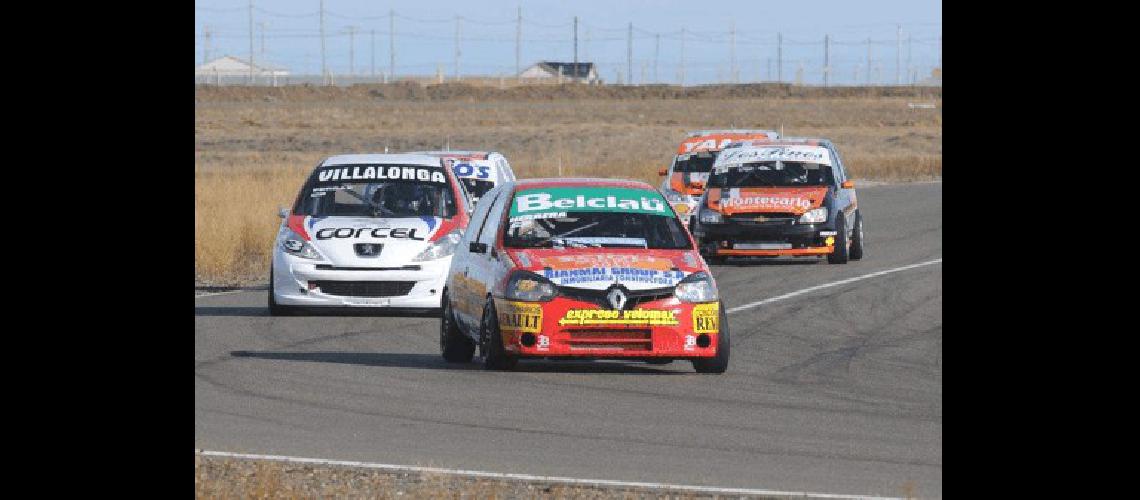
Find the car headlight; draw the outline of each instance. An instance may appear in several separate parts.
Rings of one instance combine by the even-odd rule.
[[[281,240],[281,247],[289,254],[308,259],[321,259],[322,257],[311,244],[310,242],[289,228],[284,228]]]
[[[555,285],[545,277],[529,271],[515,270],[509,277],[505,292],[505,299],[532,302],[544,302],[553,299],[557,294]]]
[[[826,221],[827,219],[828,212],[826,207],[821,207],[819,208],[813,209],[806,212],[800,217],[799,222],[804,223],[821,223]]]
[[[699,214],[699,219],[701,223],[705,223],[718,224],[723,222],[722,216],[719,212],[701,207]]]
[[[439,259],[452,255],[457,247],[462,238],[462,229],[457,229],[449,233],[430,245],[418,254],[411,260],[414,262],[420,262]]]
[[[681,281],[675,288],[675,296],[680,300],[684,302],[709,302],[718,300],[718,296],[716,287],[710,275],[704,271],[700,271],[692,274]]]

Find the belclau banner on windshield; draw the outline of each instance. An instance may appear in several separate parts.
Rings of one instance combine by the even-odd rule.
[[[508,216],[514,217],[537,213],[556,212],[607,212],[640,213],[656,215],[671,215],[668,205],[663,197],[658,193],[642,189],[614,188],[589,188],[585,187],[563,188],[548,188],[524,190],[517,193]]]

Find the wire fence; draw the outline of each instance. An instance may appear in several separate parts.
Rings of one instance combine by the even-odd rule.
[[[941,84],[941,25],[936,23],[876,23],[836,27],[837,35],[736,28],[734,22],[722,30],[687,28],[660,32],[628,21],[624,26],[604,26],[577,17],[560,23],[523,16],[521,8],[513,19],[484,19],[461,16],[430,18],[407,16],[394,11],[360,16],[326,9],[306,12],[283,12],[251,5],[229,8],[196,6],[195,83],[275,85],[304,83],[340,85],[400,80],[497,82],[501,85],[518,84],[520,73],[538,61],[571,62],[576,51],[579,61],[595,63],[598,83],[635,85],[661,83],[686,85],[720,83],[784,82],[806,85],[888,85]],[[223,56],[234,56],[243,65],[252,58],[254,70],[206,69],[202,66]],[[560,78],[541,79],[556,83]]]

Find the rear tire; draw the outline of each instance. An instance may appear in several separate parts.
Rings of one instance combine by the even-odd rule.
[[[696,372],[704,374],[723,374],[727,369],[728,363],[730,356],[730,336],[726,313],[723,302],[719,306],[720,312],[717,353],[713,358],[702,358],[692,359],[691,361]]]
[[[488,298],[487,302],[484,308],[480,329],[480,353],[483,359],[483,366],[485,370],[507,371],[512,370],[518,362],[518,358],[507,353],[504,348],[493,299]]]
[[[476,347],[474,342],[460,331],[455,321],[446,290],[442,302],[442,309],[440,331],[440,347],[442,356],[448,363],[468,363],[472,361]]]
[[[861,213],[857,209],[856,213],[851,246],[849,256],[851,260],[860,260],[863,256],[863,243],[864,239],[863,232],[863,225]]]
[[[849,252],[847,230],[846,222],[842,213],[836,215],[836,238],[833,252],[827,256],[829,264],[846,264],[849,259]]]

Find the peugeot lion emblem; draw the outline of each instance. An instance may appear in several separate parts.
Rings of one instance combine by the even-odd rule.
[[[607,297],[612,307],[616,310],[622,310],[627,301],[626,295],[619,289],[615,288],[608,293]]]

